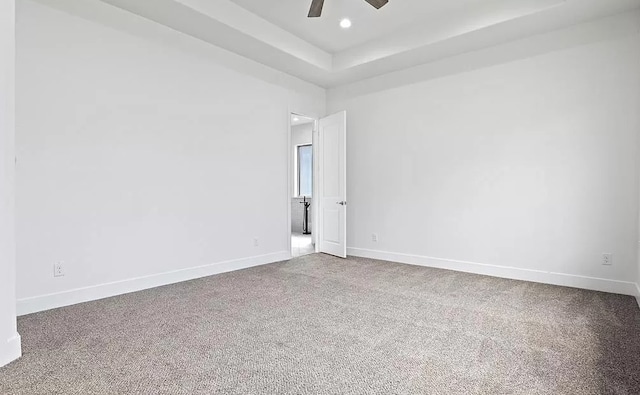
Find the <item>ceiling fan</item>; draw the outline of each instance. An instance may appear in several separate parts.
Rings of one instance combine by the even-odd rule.
[[[312,0],[310,10],[308,16],[310,18],[321,17],[322,11],[324,0]],[[388,3],[388,0],[364,0],[368,3],[377,9],[379,9]]]

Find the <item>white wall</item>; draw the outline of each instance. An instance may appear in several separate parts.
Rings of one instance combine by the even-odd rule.
[[[603,20],[602,37],[596,36],[598,26],[589,25],[498,48],[396,75],[398,83],[404,83],[404,76],[416,77],[423,70],[425,80],[390,89],[391,76],[328,92],[328,112],[348,110],[348,245],[352,254],[528,279],[633,294],[637,269],[639,150],[638,142],[640,97],[640,40],[637,24],[612,38],[610,28],[621,23]],[[467,67],[483,56],[506,61],[447,75],[445,65],[454,70]],[[601,253],[614,253],[614,266],[601,266]],[[556,45],[573,40],[578,44],[559,49]],[[379,242],[372,242],[372,233],[378,233]],[[509,59],[516,53],[521,59]]]
[[[292,126],[292,144],[295,150],[296,145],[312,144],[312,140],[313,122],[304,124]]]
[[[0,367],[19,357],[21,353],[20,340],[16,327],[15,290],[15,252],[14,229],[14,107],[15,31],[14,27],[15,17],[15,5],[14,0],[0,1],[0,274],[0,329]]]
[[[77,2],[49,1],[55,8],[24,0],[18,8],[17,175],[17,286],[19,313],[32,311],[280,259],[288,257],[287,131],[290,111],[319,116],[324,114],[324,90],[300,81],[141,18],[95,1]],[[53,263],[63,262],[66,276],[53,278]]]

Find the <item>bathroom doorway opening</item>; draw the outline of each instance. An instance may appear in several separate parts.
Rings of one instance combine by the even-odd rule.
[[[291,192],[291,253],[294,258],[314,253],[316,249],[313,229],[314,219],[314,186],[315,182],[314,171],[314,149],[313,138],[316,125],[316,119],[292,113],[290,121],[290,152],[291,162],[290,166],[292,173],[290,177],[292,181],[290,184]]]

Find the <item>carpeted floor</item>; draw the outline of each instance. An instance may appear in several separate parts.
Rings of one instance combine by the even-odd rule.
[[[344,260],[316,254],[282,262],[21,317],[18,326],[23,339],[24,357],[0,370],[0,394],[435,394],[640,394],[640,309],[631,297],[473,275],[358,258]]]

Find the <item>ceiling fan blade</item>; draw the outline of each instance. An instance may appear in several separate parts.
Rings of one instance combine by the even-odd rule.
[[[379,9],[388,3],[388,0],[364,0],[368,3],[377,9]]]
[[[308,17],[312,18],[321,16],[323,7],[324,0],[312,0],[312,1]]]

